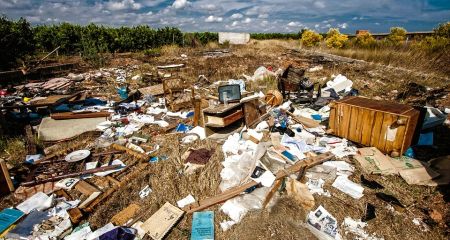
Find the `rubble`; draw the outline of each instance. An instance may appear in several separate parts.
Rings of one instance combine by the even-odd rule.
[[[145,238],[160,239],[177,231],[192,239],[213,239],[219,233],[235,229],[255,212],[270,212],[282,198],[289,198],[309,214],[294,224],[304,226],[320,239],[345,239],[349,233],[361,239],[382,239],[383,232],[369,233],[364,229],[384,212],[375,214],[375,206],[392,205],[399,214],[412,204],[401,197],[388,194],[386,181],[397,178],[406,186],[413,185],[437,186],[449,184],[445,160],[439,159],[426,163],[403,155],[411,145],[417,145],[412,136],[416,129],[431,131],[445,122],[447,112],[429,107],[423,125],[415,108],[356,96],[356,80],[339,75],[322,85],[307,76],[321,71],[327,66],[303,67],[290,63],[273,72],[273,67],[259,66],[252,76],[243,75],[245,79],[207,80],[191,84],[176,73],[189,64],[187,54],[181,54],[186,63],[154,66],[158,81],[147,83],[148,73],[137,72],[137,66],[101,69],[36,83],[29,83],[16,87],[17,91],[28,91],[27,100],[12,99],[1,111],[18,114],[20,108],[35,114],[34,104],[45,108],[45,112],[39,112],[39,123],[35,124],[39,141],[50,147],[47,151],[35,150],[25,156],[21,172],[14,170],[14,184],[19,187],[14,194],[18,203],[0,212],[9,216],[0,230],[12,238],[73,239],[121,239]],[[357,210],[344,216],[334,208],[333,201],[344,202]],[[252,88],[268,79],[274,79],[280,89]],[[208,58],[229,56],[229,49],[202,52]],[[106,83],[112,84],[108,94],[94,92]],[[64,97],[54,95],[60,91],[66,91]],[[423,131],[422,144],[429,135]],[[102,218],[101,224],[94,222],[94,218]],[[83,90],[75,95],[68,95],[76,90]],[[421,227],[427,224],[414,219]],[[115,207],[103,216],[110,206]]]

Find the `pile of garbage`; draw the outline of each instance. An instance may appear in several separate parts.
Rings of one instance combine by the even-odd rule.
[[[288,68],[274,71],[261,66],[252,76],[245,76],[246,80],[229,80],[218,82],[206,87],[213,96],[192,93],[192,102],[179,111],[170,111],[171,96],[164,94],[125,95],[117,101],[84,95],[72,95],[52,104],[51,114],[42,118],[37,128],[39,139],[52,145],[43,152],[35,152],[24,159],[27,177],[16,174],[13,182],[7,170],[3,172],[10,191],[15,191],[14,196],[19,203],[0,212],[2,225],[1,234],[8,239],[142,239],[148,236],[154,239],[163,239],[185,214],[192,214],[191,239],[214,239],[215,231],[227,231],[242,221],[247,214],[274,206],[282,194],[291,197],[308,213],[303,225],[320,239],[341,239],[349,233],[360,239],[382,239],[382,233],[368,233],[365,229],[376,216],[375,206],[369,202],[359,220],[348,217],[341,223],[333,216],[333,209],[316,203],[316,196],[335,198],[329,187],[351,197],[350,206],[365,196],[368,190],[391,208],[405,209],[405,205],[394,196],[381,191],[384,185],[363,176],[380,175],[399,175],[410,185],[440,186],[449,184],[448,169],[442,164],[437,165],[416,160],[410,145],[416,144],[411,138],[415,131],[419,135],[417,144],[428,144],[430,129],[443,124],[447,115],[431,107],[421,122],[419,115],[407,106],[389,107],[391,103],[371,101],[360,97],[351,80],[342,75],[336,76],[323,87],[306,78],[295,77],[300,71],[290,68],[295,74],[287,74]],[[215,141],[220,144],[223,156],[218,195],[203,199],[191,194],[174,199],[165,199],[166,203],[146,218],[140,213],[144,211],[139,205],[131,204],[118,213],[103,227],[93,229],[85,218],[114,193],[146,168],[151,168],[156,162],[163,163],[170,157],[158,151],[164,147],[154,139],[162,135],[177,135],[178,144],[188,147],[180,159],[184,167],[175,174],[186,175],[204,171],[215,150],[197,146],[203,141]],[[25,87],[52,89],[65,88],[73,81],[84,81],[114,76],[117,84],[124,84],[133,76],[123,69],[102,69],[98,71],[71,76]],[[283,94],[277,90],[252,92],[245,87],[249,82],[260,81],[267,77],[276,78],[281,84],[280,91],[292,91]],[[67,153],[51,149],[60,149],[60,142],[66,142],[88,132],[96,132],[90,143],[74,143],[73,151]],[[210,208],[219,204],[219,212],[229,217],[219,223],[221,229],[214,229],[216,212]],[[147,185],[139,191],[139,198],[144,199],[153,193],[152,186]],[[376,131],[366,129],[365,123],[379,127]],[[357,166],[365,173],[357,175]],[[404,112],[414,113],[407,119]],[[414,129],[403,126],[418,125]],[[321,70],[317,66],[309,71]],[[195,90],[204,88],[196,85]]]

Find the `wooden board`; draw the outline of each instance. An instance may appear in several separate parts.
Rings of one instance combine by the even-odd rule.
[[[261,115],[259,109],[259,100],[257,99],[253,99],[253,100],[243,103],[244,116],[244,120],[247,127],[251,127],[249,125],[256,121]]]
[[[183,211],[167,202],[163,206],[148,219],[143,223],[141,227],[151,238],[155,240],[159,240],[163,238],[167,233],[176,223],[180,219],[184,213]]]
[[[111,115],[111,114],[112,113],[103,111],[101,112],[92,112],[78,113],[68,112],[58,113],[54,113],[50,114],[51,119],[60,120],[73,119],[92,118],[107,117]]]
[[[0,177],[0,195],[3,196],[7,195],[15,189],[10,176],[6,163],[3,159],[0,159],[0,166],[1,170]]]
[[[235,108],[237,108],[241,106],[241,103],[237,102],[238,103],[228,103],[228,105],[221,104],[216,106],[211,106],[203,110],[204,113],[207,114],[223,114]]]
[[[117,226],[121,226],[124,225],[131,219],[140,211],[141,207],[139,205],[132,203],[134,204],[131,204],[121,211],[115,215],[111,218],[111,223],[112,223]]]
[[[82,180],[81,180],[75,185],[75,189],[82,193],[83,194],[87,196],[89,196],[93,193],[95,192],[99,192],[99,190],[95,187],[88,183]]]
[[[223,117],[212,116],[210,115],[205,116],[207,121],[206,126],[213,127],[225,127],[233,123],[242,118],[243,118],[243,114],[244,115],[242,110],[239,110],[227,116]]]
[[[138,89],[139,92],[143,95],[151,95],[156,96],[163,95],[164,93],[163,84],[158,84],[156,85],[155,85],[143,88]]]

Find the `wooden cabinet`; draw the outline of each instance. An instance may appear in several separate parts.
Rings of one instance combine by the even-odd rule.
[[[410,106],[391,102],[374,100],[362,97],[349,97],[330,104],[329,133],[361,144],[367,146],[372,146],[377,148],[382,152],[396,156],[403,154],[411,144],[419,117],[419,111]]]

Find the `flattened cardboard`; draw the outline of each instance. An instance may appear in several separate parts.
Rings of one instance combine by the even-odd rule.
[[[148,219],[145,221],[141,227],[151,238],[155,240],[159,240],[163,238],[167,233],[176,223],[182,216],[184,212],[183,211],[167,202],[163,206]]]
[[[367,147],[365,148],[358,148],[358,154],[353,156],[360,164],[365,172],[369,174],[373,174],[390,175],[398,173],[395,166],[391,163],[391,158],[385,155],[375,147]]]

